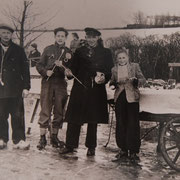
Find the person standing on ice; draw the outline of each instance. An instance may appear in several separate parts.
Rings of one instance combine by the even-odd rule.
[[[42,75],[41,92],[40,98],[41,108],[40,117],[38,122],[40,126],[40,140],[37,146],[38,149],[40,150],[44,149],[47,144],[46,135],[46,131],[50,126],[51,138],[51,142],[52,146],[56,148],[60,148],[64,146],[64,142],[58,139],[58,133],[60,128],[62,128],[63,122],[64,108],[66,104],[68,96],[67,91],[67,83],[65,79],[65,75],[68,76],[68,71],[64,69],[65,68],[61,66],[69,67],[71,63],[72,56],[72,52],[65,45],[66,40],[69,32],[65,29],[60,27],[55,29],[54,32],[55,43],[45,48],[40,60],[36,65],[37,71]],[[53,111],[53,118],[51,122],[51,115]]]
[[[115,61],[116,61],[115,65],[112,69],[112,75],[110,85],[115,85],[116,88],[114,96],[115,105],[116,125],[116,141],[117,145],[120,149],[120,152],[116,155],[116,159],[112,161],[119,161],[129,159],[134,161],[139,160],[138,154],[140,147],[140,136],[139,113],[139,103],[140,93],[138,87],[139,84],[145,83],[145,79],[138,64],[136,63],[130,63],[129,58],[128,50],[124,48],[115,51]]]
[[[25,131],[24,113],[24,109],[23,98],[27,96],[30,88],[30,78],[29,65],[24,49],[18,45],[12,42],[12,37],[14,30],[11,26],[4,24],[0,24],[0,39],[1,37],[0,44],[0,149],[4,149],[7,145],[9,139],[8,124],[8,118],[10,114],[11,116],[12,138],[13,144],[13,148],[25,149],[29,149],[30,144],[26,142]]]
[[[66,147],[58,153],[62,154],[73,153],[74,149],[78,147],[79,143],[79,139],[81,126],[85,123],[87,123],[87,129],[86,140],[85,144],[88,149],[87,152],[87,156],[94,156],[97,143],[97,124],[102,123],[107,124],[108,122],[107,94],[106,91],[105,86],[111,77],[111,69],[113,66],[113,61],[111,51],[108,49],[103,47],[101,39],[101,32],[96,29],[87,27],[89,28],[85,28],[86,38],[87,43],[83,46],[79,48],[75,51],[71,67],[72,72],[81,82],[81,83],[75,79],[71,92],[70,99],[68,105],[66,114],[65,119],[68,123],[66,135]]]

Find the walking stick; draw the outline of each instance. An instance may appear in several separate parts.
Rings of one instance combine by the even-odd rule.
[[[114,111],[114,105],[110,105],[109,103],[110,108],[112,108],[113,112],[112,113],[110,125],[110,129],[107,143],[103,146],[106,148],[110,141],[112,128],[113,119]]]
[[[76,79],[84,88],[88,88],[74,75],[71,71],[71,74],[75,80]],[[58,59],[59,60],[60,60],[64,52],[64,50],[63,48],[60,56]],[[70,70],[62,64],[60,66],[64,68],[66,70]],[[56,65],[55,64],[52,70],[53,72],[54,70],[57,66],[58,65]],[[48,81],[51,76],[50,76],[45,80]],[[67,58],[67,60],[68,60],[68,59]]]
[[[74,75],[71,71],[71,74],[75,80],[76,79],[84,88],[88,88]],[[68,70],[67,66],[66,68],[63,64],[60,65],[66,70]]]

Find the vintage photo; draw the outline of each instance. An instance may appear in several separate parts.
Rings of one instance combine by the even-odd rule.
[[[0,175],[0,180],[120,180],[176,180],[180,178],[180,60],[180,1],[174,0],[73,0],[0,0]]]

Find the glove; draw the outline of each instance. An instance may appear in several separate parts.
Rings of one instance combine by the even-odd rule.
[[[134,78],[131,78],[132,83],[134,88],[138,88],[138,85],[139,81],[136,77],[132,77]]]

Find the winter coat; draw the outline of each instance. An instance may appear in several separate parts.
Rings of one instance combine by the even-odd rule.
[[[113,63],[112,56],[110,50],[100,46],[98,46],[92,49],[86,46],[83,46],[75,51],[74,57],[72,63],[71,69],[73,74],[86,86],[86,88],[80,84],[77,80],[75,80],[71,91],[70,98],[66,113],[65,120],[70,123],[73,123],[81,125],[84,123],[108,123],[107,95],[105,85],[109,80],[111,76],[111,68],[113,67]],[[104,84],[96,84],[94,80],[95,76],[96,76],[96,72],[104,72],[106,80]]]
[[[140,97],[140,95],[138,87],[133,85],[133,81],[129,80],[128,79],[125,83],[120,81],[119,83],[118,80],[118,67],[116,64],[116,66],[112,68],[112,75],[110,84],[114,84],[116,83],[117,85],[114,96],[114,101],[116,102],[117,99],[123,90],[125,89],[127,101],[130,103],[134,102],[138,102]],[[127,67],[128,69],[128,77],[131,78],[136,77],[141,84],[145,83],[145,79],[143,75],[139,66],[139,64],[135,63],[129,63]],[[119,79],[121,78],[120,76]]]
[[[80,40],[75,40],[75,39],[71,41],[70,46],[71,51],[74,53],[76,49],[80,47]]]
[[[0,68],[2,71],[2,81],[4,82],[4,86],[0,85],[0,98],[4,98],[17,97],[22,95],[22,90],[25,89],[29,90],[30,88],[30,79],[29,64],[25,53],[23,48],[12,42],[11,42],[9,47],[5,54],[4,53],[4,49],[3,51],[1,44],[0,47]],[[3,60],[3,56],[4,54],[4,58]]]
[[[55,62],[61,55],[61,59],[60,57],[60,60],[64,66],[69,67],[72,58],[72,54],[69,48],[65,47],[66,46],[61,46],[61,47],[56,43],[46,47],[43,52],[39,62],[36,64],[36,68],[39,73],[40,73],[43,78],[43,79],[47,79],[47,70],[52,70],[55,64],[54,64]],[[56,67],[54,70],[54,72],[50,79],[54,77],[59,77],[57,78],[64,79],[65,77],[64,72],[64,68],[60,67]],[[64,48],[64,51],[62,55],[62,57],[61,54],[61,53]]]
[[[35,67],[37,63],[38,62],[39,62],[41,54],[38,50],[36,50],[33,52],[31,51],[28,57],[31,62],[31,67]]]

